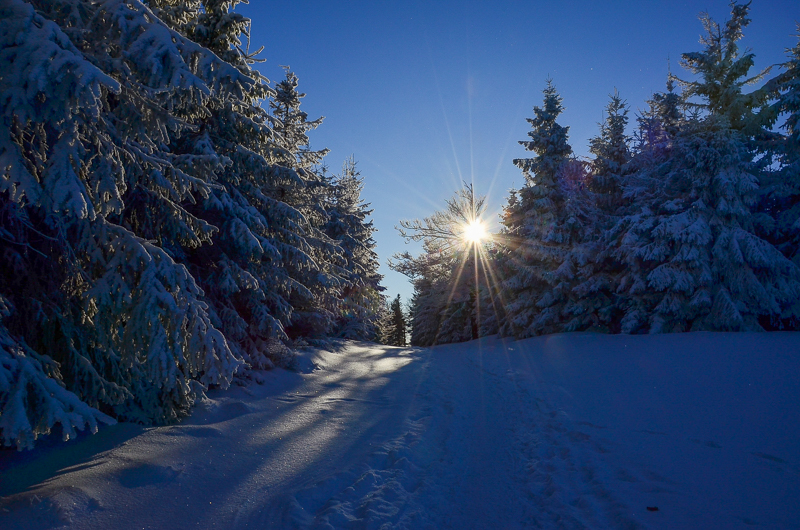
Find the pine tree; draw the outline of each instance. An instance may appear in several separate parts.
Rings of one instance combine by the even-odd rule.
[[[396,346],[406,346],[406,319],[404,314],[400,295],[398,295],[392,302],[390,306],[391,316],[391,330],[389,338],[389,344]]]
[[[313,217],[296,198],[315,192],[315,202],[322,204],[318,189],[299,176],[309,164],[299,165],[294,151],[303,147],[291,143],[308,137],[295,135],[288,142],[286,131],[295,126],[271,115],[266,108],[278,98],[287,96],[281,85],[275,90],[269,88],[267,79],[252,68],[258,52],[249,53],[249,21],[231,11],[236,1],[206,1],[181,27],[184,33],[207,46],[233,66],[251,82],[245,86],[232,85],[208,103],[208,114],[196,123],[198,134],[184,137],[182,142],[173,146],[176,150],[219,156],[224,163],[213,175],[214,187],[210,196],[192,209],[194,213],[220,229],[211,246],[186,253],[187,264],[203,286],[215,324],[223,330],[231,348],[253,368],[269,368],[276,364],[286,366],[293,360],[280,345],[317,292],[327,293],[324,300],[330,303],[330,283],[338,289],[338,283],[319,270],[329,264],[324,253],[337,254],[334,247],[325,237],[324,250],[319,250],[321,216]],[[317,331],[293,329],[294,336]],[[242,35],[248,38],[248,49],[242,49]],[[321,327],[327,330],[328,317]],[[163,0],[156,4],[174,3]]]
[[[277,143],[270,154],[271,160],[286,169],[279,173],[271,191],[274,196],[297,210],[302,216],[301,232],[304,242],[303,250],[306,255],[300,260],[287,260],[283,265],[291,276],[307,288],[293,291],[290,301],[293,308],[290,330],[290,334],[322,337],[332,330],[343,291],[348,285],[344,277],[348,274],[335,264],[341,259],[341,248],[323,232],[329,216],[325,209],[326,197],[331,194],[329,181],[317,169],[328,150],[315,151],[310,148],[307,133],[320,125],[323,118],[309,121],[306,113],[300,109],[301,101],[305,95],[297,90],[299,78],[286,66],[286,78],[277,84],[275,98],[270,101]]]
[[[602,210],[609,215],[614,215],[616,211],[622,204],[622,182],[630,156],[628,145],[628,138],[625,131],[628,121],[627,117],[628,109],[616,90],[606,108],[607,115],[605,122],[600,125],[600,135],[590,140],[590,151],[595,157],[592,163],[590,185],[591,191],[597,194],[596,201]]]
[[[247,36],[248,22],[231,10],[237,2],[221,1],[178,3],[171,0],[159,0],[149,2],[159,14],[167,10],[178,11],[181,17],[169,16],[170,21],[180,18],[178,29],[185,35],[207,46],[237,70],[248,83],[233,83],[211,96],[205,116],[195,122],[195,133],[183,137],[171,146],[178,152],[199,153],[218,158],[221,162],[210,178],[215,185],[208,197],[193,206],[192,212],[220,229],[213,238],[213,245],[187,251],[184,256],[188,266],[203,288],[214,322],[224,333],[231,348],[253,368],[267,368],[277,364],[285,365],[292,360],[275,342],[286,338],[284,330],[291,318],[292,310],[288,300],[296,285],[282,265],[283,260],[302,257],[301,213],[273,197],[266,191],[281,169],[267,159],[271,148],[275,143],[271,118],[261,105],[274,92],[268,86],[268,81],[250,66],[258,60],[241,48],[240,35]]]
[[[615,309],[620,311],[619,323],[614,327],[624,333],[632,333],[646,330],[650,314],[660,295],[649,287],[647,278],[652,262],[650,255],[640,249],[640,236],[653,228],[652,205],[658,205],[663,181],[662,172],[673,155],[678,134],[687,125],[683,113],[683,97],[674,91],[675,84],[671,75],[667,81],[667,93],[655,93],[648,102],[650,108],[637,116],[636,148],[623,181],[623,205],[620,217],[608,231],[604,239],[610,256],[623,265],[614,282],[617,298]]]
[[[520,338],[559,330],[562,317],[562,311],[575,277],[575,265],[568,256],[570,249],[583,225],[581,218],[584,214],[585,205],[581,195],[582,183],[563,177],[574,174],[574,168],[569,166],[572,150],[568,143],[568,127],[563,127],[556,121],[563,109],[562,99],[549,79],[544,92],[543,107],[534,107],[535,117],[527,120],[533,128],[528,134],[531,140],[519,143],[537,155],[532,158],[514,160],[514,164],[525,172],[526,185],[517,192],[519,198],[506,208],[503,238],[507,249],[501,258],[506,275],[502,287],[506,295],[506,320],[500,327],[500,333]]]
[[[388,345],[391,341],[391,335],[392,325],[391,320],[392,316],[389,303],[386,297],[382,296],[382,304],[378,312],[378,316],[376,322],[376,332],[374,340],[377,344],[383,344]]]
[[[364,340],[375,340],[377,336],[385,297],[380,293],[385,289],[380,284],[382,277],[378,272],[379,263],[375,248],[376,244],[373,238],[374,228],[372,222],[367,220],[372,211],[361,199],[363,181],[352,157],[343,164],[342,172],[333,182],[330,188],[331,195],[328,199],[327,215],[328,219],[325,226],[325,233],[333,240],[338,242],[342,258],[340,265],[347,283],[342,292],[341,304],[335,321],[334,334],[346,338]]]
[[[762,168],[756,156],[757,137],[763,134],[765,94],[761,89],[746,95],[740,92],[753,61],[752,54],[739,55],[737,43],[747,22],[748,5],[732,4],[732,19],[722,29],[705,14],[701,19],[707,32],[704,51],[683,55],[683,66],[700,77],[695,81],[683,81],[686,97],[699,96],[701,100],[691,104],[705,113],[686,122],[673,140],[670,153],[665,162],[642,173],[632,180],[629,193],[638,195],[642,210],[629,216],[621,250],[623,261],[644,270],[646,285],[629,285],[629,289],[650,294],[652,304],[646,325],[640,307],[632,306],[637,315],[626,314],[625,329],[631,331],[644,324],[653,332],[693,330],[763,330],[761,322],[785,318],[794,314],[793,304],[800,293],[800,270],[770,244],[758,236],[758,218],[750,215],[755,204]]]
[[[224,161],[206,153],[175,153],[169,146],[194,132],[192,123],[206,115],[211,96],[233,85],[246,86],[252,82],[210,52],[169,29],[140,2],[7,1],[0,19],[0,55],[9,68],[0,72],[0,98],[4,115],[0,127],[0,207],[2,211],[2,294],[9,308],[1,326],[16,345],[11,357],[36,359],[56,385],[64,386],[86,404],[129,420],[165,422],[185,414],[205,384],[226,385],[241,363],[213,322],[199,286],[180,261],[183,250],[208,243],[217,229],[190,212],[191,205],[211,195],[209,177]],[[93,422],[85,407],[66,417],[47,407],[56,403],[37,394],[44,386],[18,386],[25,395],[27,421],[4,428],[4,439],[24,446],[59,420],[66,436],[84,420]],[[15,371],[3,384],[21,385],[27,371]]]
[[[31,349],[23,339],[12,336],[3,321],[12,315],[14,307],[0,294],[0,428],[3,444],[7,446],[16,445],[18,449],[31,449],[38,436],[49,433],[56,424],[60,425],[63,439],[68,440],[86,428],[93,433],[97,431],[99,423],[114,424],[114,420],[88,404],[74,393],[65,388],[59,364],[47,355],[42,355]]]
[[[790,60],[780,66],[785,70],[767,83],[765,87],[774,99],[770,107],[771,113],[769,125],[774,127],[780,117],[786,117],[781,127],[787,134],[761,135],[759,146],[763,146],[761,198],[758,211],[755,215],[767,221],[759,223],[759,234],[772,243],[800,268],[800,43],[793,48],[786,50]],[[793,311],[787,311],[783,316],[765,324],[770,329],[800,329],[800,320],[796,316],[800,302],[798,300]],[[798,25],[798,36],[800,39],[800,25]]]
[[[186,27],[186,35],[205,48],[213,52],[224,61],[242,70],[246,74],[250,73],[247,67],[248,54],[241,50],[242,43],[240,38],[242,34],[248,35],[250,22],[246,17],[233,11],[236,5],[244,0],[192,0],[176,3],[172,0],[157,0],[157,4],[170,4],[172,14],[176,8],[182,9],[193,15]]]
[[[575,285],[568,294],[568,301],[563,311],[565,318],[564,331],[588,330],[618,331],[620,301],[616,294],[618,278],[623,268],[614,255],[609,233],[617,223],[626,205],[622,194],[624,181],[629,170],[630,154],[628,144],[629,140],[625,132],[627,124],[627,107],[615,90],[606,109],[607,113],[606,121],[600,124],[600,135],[590,141],[590,151],[596,156],[591,163],[589,181],[589,191],[584,193],[585,204],[582,227],[569,252],[570,260],[576,265]]]
[[[777,163],[778,169],[768,174],[767,185],[764,192],[768,199],[769,209],[775,218],[775,227],[771,234],[771,238],[782,252],[800,267],[800,25],[798,25],[798,44],[793,48],[786,51],[790,59],[782,65],[785,70],[768,84],[776,99],[772,106],[776,118],[780,115],[787,117],[782,126],[786,133],[773,148],[772,153]]]
[[[771,68],[767,68],[752,77],[747,77],[755,61],[755,54],[748,50],[741,54],[738,42],[743,38],[743,31],[750,21],[748,16],[751,3],[741,4],[731,2],[731,19],[721,26],[706,13],[701,13],[700,20],[706,33],[699,42],[705,46],[703,51],[682,54],[681,65],[690,72],[701,78],[694,81],[686,81],[676,78],[684,90],[684,99],[689,106],[705,111],[709,115],[725,121],[723,125],[752,138],[762,133],[771,116],[765,104],[770,94],[765,86],[747,93],[741,92],[744,87],[761,81]],[[696,96],[700,101],[691,101]]]

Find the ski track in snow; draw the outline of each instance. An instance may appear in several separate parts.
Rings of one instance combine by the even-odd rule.
[[[437,348],[426,367],[427,377],[418,389],[412,413],[406,421],[406,432],[380,449],[360,473],[338,475],[297,494],[292,519],[283,523],[312,528],[456,528],[640,528],[627,514],[627,509],[601,481],[594,453],[603,454],[603,448],[584,432],[573,429],[568,420],[533,395],[527,385],[518,383],[514,369],[496,374],[454,345]]]
[[[187,420],[177,425],[155,428],[121,424],[68,444],[45,443],[32,453],[0,452],[0,528],[397,528],[798,528],[800,517],[800,384],[800,333],[748,334],[700,334],[653,337],[613,337],[589,334],[560,335],[515,342],[495,338],[428,349],[395,348],[352,342],[335,351],[305,354],[301,374],[277,370],[261,374],[265,383],[212,392]]]

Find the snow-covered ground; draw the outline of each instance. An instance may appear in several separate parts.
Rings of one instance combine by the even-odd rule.
[[[494,338],[421,350],[348,343],[335,352],[316,351],[303,355],[301,372],[277,370],[263,374],[264,384],[211,393],[190,418],[178,425],[154,429],[122,423],[68,444],[43,443],[33,452],[0,451],[0,529],[25,528],[595,528],[800,528],[800,333],[739,334],[697,333],[653,336],[557,335],[515,342]]]

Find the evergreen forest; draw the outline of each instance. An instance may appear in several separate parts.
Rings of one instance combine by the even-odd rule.
[[[183,418],[207,389],[259,377],[259,370],[292,366],[294,349],[339,338],[406,345],[408,325],[412,346],[459,342],[493,334],[517,338],[572,331],[631,333],[798,330],[800,321],[800,42],[775,68],[753,73],[754,54],[738,46],[749,22],[749,4],[732,3],[730,19],[721,24],[704,15],[702,49],[682,55],[683,74],[670,74],[663,92],[654,93],[643,111],[632,114],[622,94],[612,93],[588,160],[574,156],[566,126],[558,122],[565,105],[552,80],[548,80],[522,145],[531,157],[514,160],[526,182],[507,197],[500,233],[467,243],[462,232],[484,212],[484,199],[468,184],[430,218],[401,222],[401,235],[422,243],[423,253],[395,255],[389,265],[411,278],[415,293],[406,312],[398,295],[390,305],[381,282],[370,207],[360,198],[366,181],[351,157],[332,173],[326,164],[327,149],[311,149],[309,136],[323,121],[305,114],[298,76],[288,67],[284,78],[273,82],[259,73],[260,52],[250,52],[249,20],[235,11],[238,0],[0,0],[0,430],[4,445],[31,448],[38,437],[54,431],[66,440],[118,420],[161,425]]]
[[[721,24],[704,14],[700,18],[704,30],[701,51],[682,54],[683,77],[670,72],[664,91],[653,94],[643,110],[633,115],[620,94],[611,93],[598,133],[590,142],[591,159],[577,158],[569,142],[569,127],[558,122],[565,105],[552,80],[547,80],[542,103],[534,107],[527,140],[519,141],[531,157],[513,160],[526,179],[521,189],[512,190],[503,211],[500,232],[483,241],[464,240],[464,230],[481,219],[484,199],[467,184],[448,201],[445,209],[425,219],[401,222],[400,235],[424,245],[418,257],[406,252],[394,256],[390,266],[408,276],[413,284],[411,344],[423,346],[463,341],[497,333],[518,339],[545,334],[578,331],[633,334],[696,331],[800,330],[800,44],[787,51],[787,62],[753,73],[755,54],[739,45],[749,21],[749,4],[731,3],[730,19]]]

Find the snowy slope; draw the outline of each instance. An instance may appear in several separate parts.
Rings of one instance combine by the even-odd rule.
[[[148,429],[123,423],[69,444],[44,444],[31,453],[0,452],[0,528],[640,528],[799,528],[800,519],[800,333],[725,334],[699,333],[651,336],[558,335],[515,342],[495,338],[428,349],[403,349],[351,342],[335,352],[308,352],[300,374],[278,370],[264,374],[265,384],[212,393],[187,421],[175,426]]]

